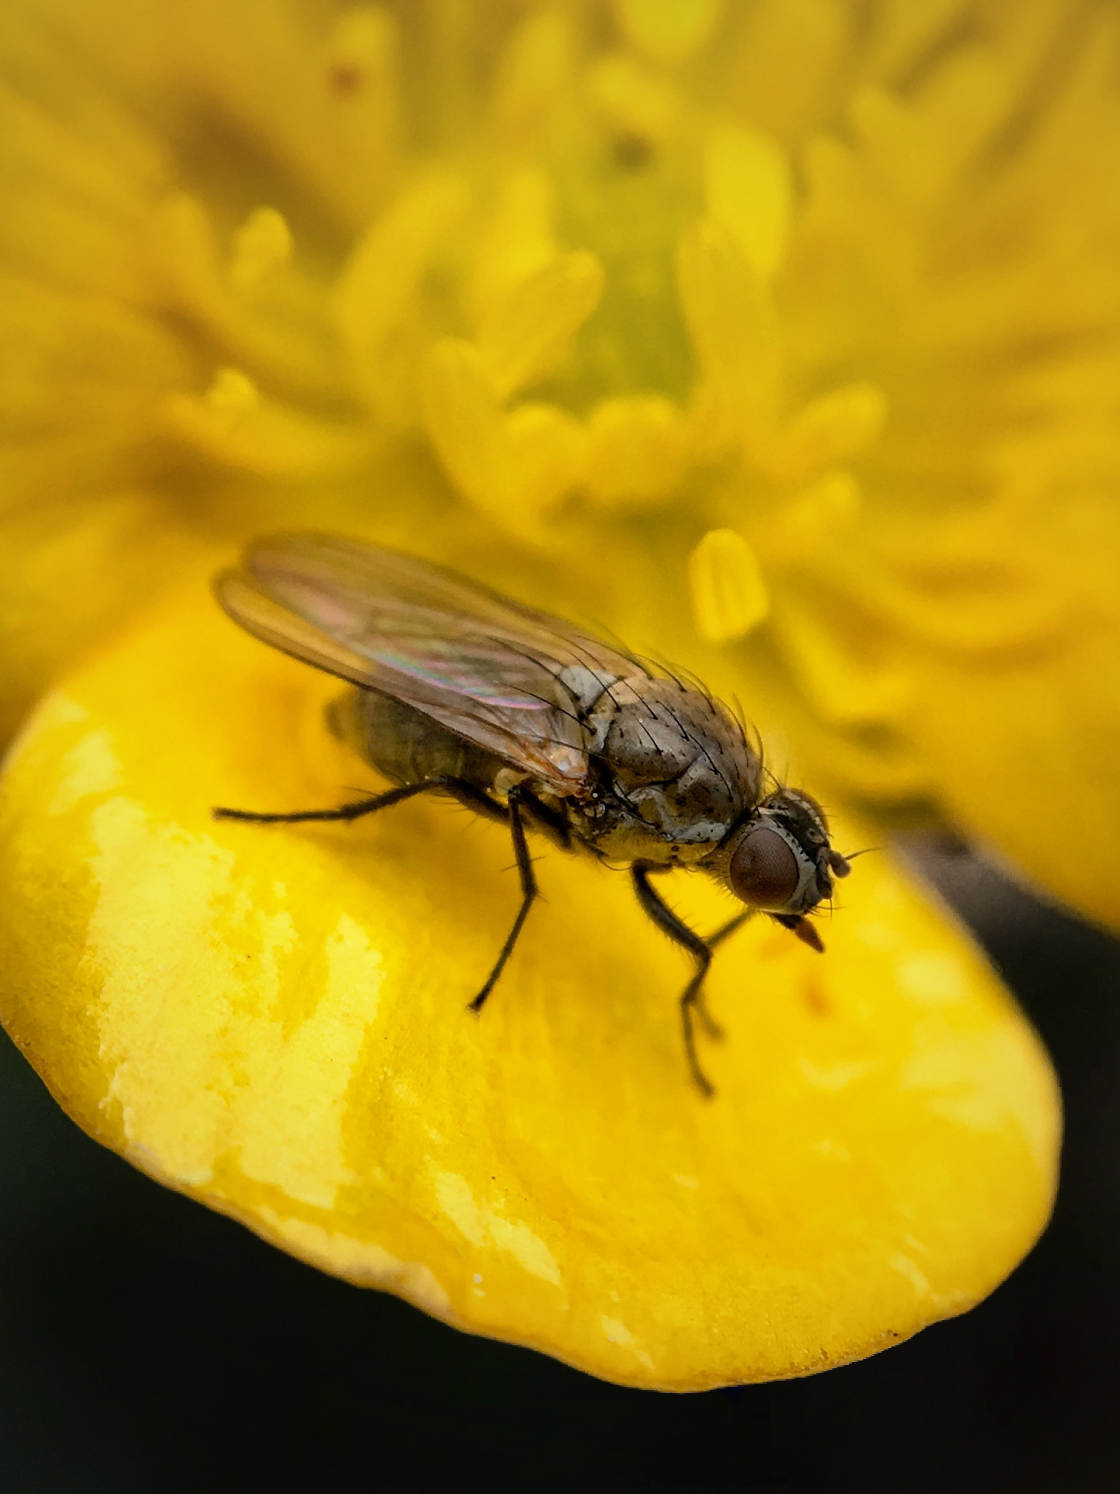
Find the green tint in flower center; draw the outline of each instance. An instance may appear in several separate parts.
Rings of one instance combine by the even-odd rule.
[[[293,95],[271,119],[270,153],[295,173],[238,171],[236,134],[211,178],[189,161],[162,210],[137,214],[147,232],[118,277],[189,334],[153,395],[168,432],[214,474],[230,471],[312,494],[353,483],[372,529],[387,523],[385,486],[369,479],[385,449],[428,449],[443,479],[437,502],[467,527],[480,515],[504,544],[595,590],[608,548],[651,560],[614,573],[619,590],[656,591],[664,617],[722,645],[753,635],[757,660],[805,708],[808,740],[828,742],[826,766],[868,802],[918,802],[934,794],[914,749],[926,670],[1053,656],[1116,615],[1108,547],[1081,539],[1115,515],[1115,266],[1102,247],[1114,242],[1115,15],[1090,5],[1075,25],[1052,0],[960,12],[887,3],[855,29],[845,6],[723,5],[696,0],[472,7],[361,6],[312,20],[290,58]],[[124,444],[141,427],[126,409]]]
[[[557,401],[585,411],[598,399],[641,391],[655,391],[682,401],[688,393],[693,373],[692,351],[682,316],[674,268],[674,255],[680,224],[695,217],[700,207],[698,190],[682,180],[665,148],[635,135],[617,135],[594,141],[590,160],[563,159],[555,176],[558,233],[561,241],[593,251],[604,268],[604,297],[580,335],[570,360],[551,385]]]

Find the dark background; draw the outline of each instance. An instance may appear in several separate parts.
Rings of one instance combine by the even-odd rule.
[[[1062,1076],[1068,1136],[1058,1210],[1048,1234],[1015,1276],[979,1309],[864,1363],[805,1380],[680,1397],[606,1386],[531,1352],[459,1335],[395,1300],[330,1280],[261,1243],[242,1228],[146,1180],[76,1130],[5,1040],[0,1055],[0,1488],[6,1491],[168,1491],[242,1487],[423,1488],[446,1476],[506,1488],[714,1489],[1113,1490],[1119,1486],[1120,1224],[1120,944],[1032,901],[965,856],[925,854],[928,873],[968,916],[1041,1031]]]

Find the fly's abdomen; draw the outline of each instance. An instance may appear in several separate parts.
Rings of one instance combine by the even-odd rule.
[[[483,790],[490,790],[498,773],[506,766],[503,760],[468,741],[398,699],[369,690],[355,689],[331,703],[327,715],[332,730],[384,776],[398,783],[414,783],[433,776],[446,775],[466,781]]]

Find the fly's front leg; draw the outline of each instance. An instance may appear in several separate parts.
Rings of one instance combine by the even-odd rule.
[[[757,910],[753,909],[748,909],[735,916],[712,933],[706,940],[709,950],[714,951],[722,942],[750,919]]]
[[[705,963],[699,973],[697,989],[694,994],[692,1005],[708,1037],[714,1040],[722,1040],[725,1034],[722,1027],[708,1009],[702,987],[703,976],[716,948],[750,918],[755,910],[749,909],[738,914],[705,938],[695,935],[646,882],[646,890],[650,898],[656,901],[665,916],[673,921],[673,927],[669,927],[660,914],[645,902],[639,890],[639,897],[644,908],[670,936],[681,943],[699,958],[697,946],[702,945],[706,948]],[[672,869],[658,864],[646,864],[643,869],[648,874]],[[683,939],[679,931],[683,931],[689,938]]]
[[[710,954],[754,915],[755,909],[747,909],[733,917],[708,936],[705,941]],[[707,1007],[703,990],[697,992],[695,1009],[708,1036],[714,1040],[722,1040],[725,1035],[724,1030],[717,1020],[713,1017]]]
[[[479,1012],[498,979],[519,937],[530,908],[538,893],[522,820],[522,804],[531,797],[519,786],[514,786],[508,793],[506,810],[502,811],[510,826],[514,851],[521,884],[522,902],[514,922],[495,964],[482,989],[469,1005],[469,1011]]]
[[[631,867],[632,879],[639,902],[649,917],[676,942],[684,947],[696,959],[696,969],[680,998],[683,1033],[686,1054],[693,1079],[706,1098],[714,1095],[714,1089],[700,1067],[696,1052],[692,1013],[697,1013],[712,1036],[720,1035],[720,1030],[703,1006],[701,994],[703,981],[712,958],[712,944],[699,936],[680,919],[653,888],[649,880],[650,873],[669,869],[655,864],[636,862]],[[729,925],[718,933],[717,940],[732,931]]]

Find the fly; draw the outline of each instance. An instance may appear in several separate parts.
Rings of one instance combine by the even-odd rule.
[[[731,711],[704,691],[554,617],[531,609],[425,561],[355,540],[320,534],[292,534],[262,539],[249,546],[241,568],[218,576],[215,594],[228,615],[256,638],[357,686],[330,710],[331,726],[395,787],[337,808],[275,813],[219,808],[216,817],[262,822],[350,821],[431,790],[441,792],[508,826],[520,879],[521,905],[496,962],[469,1009],[480,1012],[512,953],[538,890],[526,838],[527,827],[542,831],[566,849],[583,848],[604,861],[628,863],[638,902],[652,921],[692,956],[695,969],[680,998],[684,1044],[691,1075],[705,1096],[714,1092],[697,1059],[694,1018],[719,1035],[702,1002],[702,985],[716,945],[750,916],[763,911],[817,951],[824,947],[806,915],[832,894],[832,876],[847,876],[850,863],[830,846],[826,815],[808,794],[767,783],[760,755]],[[744,911],[704,940],[673,911],[650,880],[675,868],[693,868],[712,876],[744,904]]]

